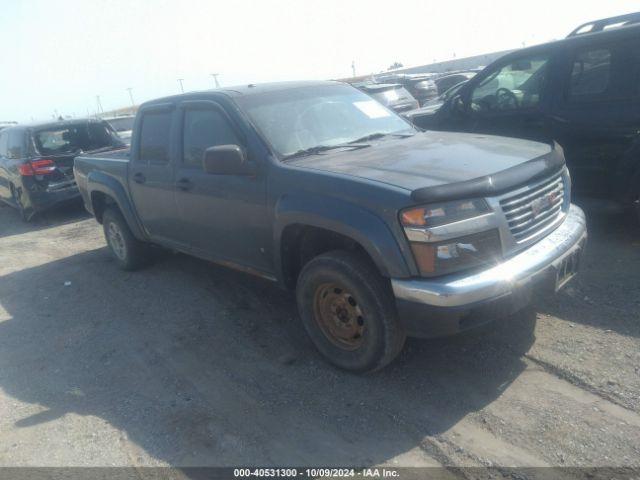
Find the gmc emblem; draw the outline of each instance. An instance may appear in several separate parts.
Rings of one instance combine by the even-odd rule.
[[[557,198],[557,192],[552,192],[537,199],[531,202],[531,210],[534,218],[536,218],[541,212],[545,211],[552,206]]]

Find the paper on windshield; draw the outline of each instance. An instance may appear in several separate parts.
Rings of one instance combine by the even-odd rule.
[[[369,100],[367,101],[362,101],[354,102],[354,105],[366,115],[370,118],[374,119],[379,118],[387,117],[392,116],[384,107],[374,100]]]

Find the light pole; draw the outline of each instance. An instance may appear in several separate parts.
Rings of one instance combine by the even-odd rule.
[[[177,79],[180,85],[181,91],[183,93],[184,93],[183,80],[185,79],[180,78],[178,79]]]
[[[97,106],[98,108],[98,113],[104,113],[104,111],[101,104],[100,97],[99,95],[96,95]]]
[[[215,86],[216,88],[220,88],[220,85],[217,77],[218,77],[219,74],[217,73],[211,73],[213,74],[209,74],[214,78]]]
[[[133,107],[135,107],[135,104],[134,99],[132,93],[132,88],[130,87],[129,86],[126,90],[128,91],[130,98],[132,106]]]
[[[352,76],[355,77],[356,77],[355,65],[355,61],[352,61],[352,66],[351,64],[352,72]]]

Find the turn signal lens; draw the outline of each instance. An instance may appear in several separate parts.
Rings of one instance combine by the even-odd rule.
[[[403,226],[411,227],[434,226],[450,223],[481,215],[490,211],[488,204],[484,199],[467,200],[447,202],[420,207],[416,207],[402,211],[400,217]]]
[[[425,215],[426,213],[424,208],[414,208],[416,209],[406,210],[402,212],[401,217],[402,224],[405,226],[426,226],[426,220]]]
[[[419,270],[422,275],[431,275],[435,273],[436,257],[435,259],[436,248],[434,245],[426,243],[411,243],[411,248],[417,265]]]

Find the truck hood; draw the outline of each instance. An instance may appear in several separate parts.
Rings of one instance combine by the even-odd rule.
[[[336,150],[288,161],[295,166],[354,176],[392,185],[412,191],[416,200],[426,200],[427,196],[416,193],[439,192],[435,197],[455,197],[454,191],[460,190],[466,195],[474,194],[483,195],[494,194],[522,183],[532,178],[556,171],[565,163],[560,147],[531,141],[487,135],[444,132],[422,132],[408,138],[383,140],[368,147],[356,150]]]

